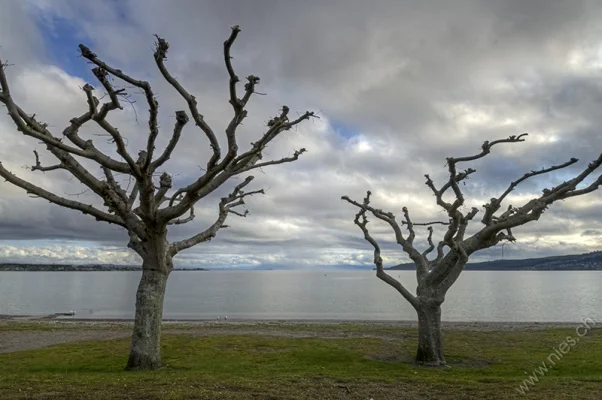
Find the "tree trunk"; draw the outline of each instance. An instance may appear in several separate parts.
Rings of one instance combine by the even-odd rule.
[[[416,358],[416,362],[423,365],[432,366],[443,366],[446,364],[444,356],[441,335],[441,309],[439,305],[421,305],[417,310],[419,323],[419,338]]]
[[[128,370],[152,370],[162,368],[162,363],[160,349],[160,339],[164,297],[167,280],[167,274],[154,270],[143,270],[142,277],[136,295],[136,312],[129,359],[126,368]]]
[[[165,291],[168,277],[173,267],[171,257],[168,252],[168,246],[165,235],[159,235],[152,242],[146,243],[143,258],[143,271],[136,295],[136,312],[129,359],[125,370],[154,370],[162,367],[161,350],[161,329]]]

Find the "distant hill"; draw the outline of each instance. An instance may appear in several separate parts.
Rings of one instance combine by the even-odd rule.
[[[511,259],[472,263],[468,263],[465,267],[465,270],[482,271],[505,271],[532,270],[536,271],[567,270],[602,270],[602,251],[596,251],[590,253],[575,255],[558,256],[515,260]],[[415,270],[414,263],[404,263],[385,269],[394,270]]]
[[[74,265],[70,264],[30,264],[8,263],[0,263],[0,271],[82,271],[140,271],[142,266],[130,265],[97,264]],[[174,271],[182,270],[191,271],[207,271],[207,269],[199,268],[174,268]]]
[[[602,251],[597,251],[586,254],[558,256],[515,260],[511,259],[472,263],[466,265],[465,270],[479,271],[513,271],[532,270],[536,271],[571,270],[602,270]],[[137,265],[93,264],[78,265],[74,264],[34,264],[0,263],[0,271],[126,271],[140,271],[141,267]],[[414,263],[404,263],[385,269],[390,270],[415,270]],[[339,265],[334,269],[345,269],[366,270],[366,265],[359,266]],[[175,268],[174,271],[208,271],[208,269],[200,268]],[[259,268],[260,269],[282,269],[287,270],[295,268],[281,266],[269,268]],[[255,267],[247,269],[252,270],[259,269]],[[220,268],[224,269],[241,269],[239,268]],[[330,269],[334,266],[324,266]]]

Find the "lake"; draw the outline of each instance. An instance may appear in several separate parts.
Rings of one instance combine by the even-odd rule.
[[[378,279],[373,271],[239,271],[176,271],[171,274],[167,288],[164,317],[171,319],[215,319],[219,316],[234,319],[324,319],[347,320],[416,320],[415,312],[394,289]],[[449,321],[505,321],[572,322],[587,318],[602,321],[602,272],[592,271],[465,271],[449,292],[443,305],[443,319]],[[19,315],[44,315],[75,310],[78,318],[133,318],[136,289],[141,272],[0,272],[0,314]],[[415,291],[415,273],[411,271],[390,271],[391,275],[401,280],[410,291]]]

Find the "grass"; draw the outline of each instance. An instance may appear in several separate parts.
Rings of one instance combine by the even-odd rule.
[[[178,326],[167,326],[162,344],[166,369],[150,372],[123,372],[130,344],[125,340],[83,342],[14,353],[0,354],[0,399],[320,399],[512,399],[517,398],[540,399],[602,399],[602,338],[597,329],[591,330],[523,396],[515,388],[569,336],[576,337],[573,329],[480,332],[452,330],[445,333],[444,339],[449,368],[435,369],[416,366],[411,361],[416,345],[416,329],[366,326],[359,324],[328,325],[306,324],[297,326],[279,326],[278,331],[309,331],[323,333],[325,337],[292,338],[237,333],[236,325],[228,335],[205,333],[201,336]],[[16,332],[41,329],[40,324],[11,324]],[[363,334],[367,337],[331,337],[330,333],[344,330]],[[269,331],[274,326],[257,324],[254,329]],[[179,334],[169,334],[170,329],[178,327]],[[73,327],[55,327],[52,329],[69,329]]]

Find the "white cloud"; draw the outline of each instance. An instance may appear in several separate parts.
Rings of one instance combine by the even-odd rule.
[[[355,1],[289,3],[268,7],[224,1],[207,2],[143,0],[130,0],[119,3],[28,0],[25,7],[9,6],[13,22],[0,14],[0,54],[18,64],[8,69],[15,99],[30,113],[35,113],[59,135],[70,119],[86,110],[82,80],[49,63],[40,48],[49,47],[37,33],[34,17],[51,24],[57,16],[90,38],[89,46],[102,58],[133,75],[151,82],[160,102],[160,148],[167,143],[176,111],[186,105],[158,75],[152,59],[152,33],[159,33],[171,42],[168,67],[196,96],[202,111],[216,132],[222,133],[232,113],[227,101],[227,74],[222,64],[221,47],[230,26],[239,23],[243,30],[233,49],[235,67],[241,77],[255,72],[263,78],[259,90],[269,94],[253,98],[238,142],[245,147],[262,134],[266,122],[285,103],[294,111],[319,110],[321,118],[282,135],[269,148],[265,159],[288,156],[302,147],[308,150],[297,163],[257,171],[253,188],[265,188],[268,194],[248,201],[250,215],[244,219],[231,217],[228,228],[212,241],[180,255],[177,262],[183,265],[260,266],[372,265],[371,250],[352,221],[356,210],[339,200],[342,194],[361,199],[371,189],[376,206],[398,213],[407,205],[415,220],[444,219],[422,177],[428,172],[437,183],[445,181],[445,157],[478,152],[482,141],[530,131],[527,143],[496,148],[488,158],[473,165],[478,172],[466,183],[467,205],[480,206],[529,170],[560,163],[573,156],[581,158],[580,168],[602,150],[591,144],[602,143],[600,107],[602,96],[599,29],[602,7],[584,3],[544,2],[534,9],[531,4],[450,3],[380,2],[378,7]],[[62,238],[71,244],[56,247],[14,241],[0,253],[5,259],[107,261],[131,261],[123,232],[66,210],[60,210],[5,183],[0,183],[0,234],[5,240]],[[519,241],[514,257],[598,250],[602,244],[597,236],[582,237],[582,232],[602,223],[598,193],[553,207],[539,222],[517,230]],[[21,167],[33,164],[32,146],[44,147],[18,134],[5,114],[0,115],[0,159],[11,171],[59,193],[77,194],[79,186],[65,174],[32,172]],[[166,167],[179,185],[191,182],[210,151],[202,133],[189,124],[183,134],[182,145]],[[128,138],[128,148],[134,153],[145,143],[147,109],[143,97],[130,90],[135,103],[110,118]],[[192,234],[213,222],[219,193],[200,203],[196,223],[172,230],[175,239]],[[510,204],[526,202],[544,186],[554,185],[579,170],[573,167],[566,175],[557,174],[528,183],[507,198]],[[389,228],[375,222],[372,229],[388,250],[387,261],[394,264],[405,258],[394,249]],[[115,148],[90,125],[81,133],[116,158]],[[77,198],[97,202],[89,192]],[[73,48],[74,62],[84,63]],[[492,257],[493,250],[477,257]]]
[[[120,246],[96,246],[94,245],[82,246],[67,244],[56,244],[52,245],[44,244],[37,244],[35,242],[22,245],[17,244],[9,245],[0,244],[0,256],[2,262],[13,263],[54,263],[58,264],[62,263],[71,264],[115,264],[136,265],[140,263],[139,256],[134,253],[130,250]]]

